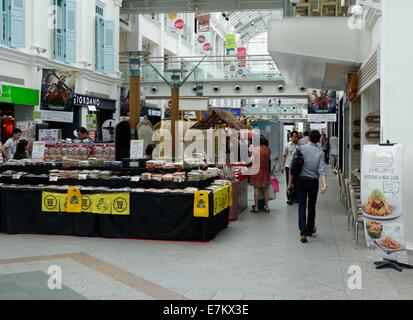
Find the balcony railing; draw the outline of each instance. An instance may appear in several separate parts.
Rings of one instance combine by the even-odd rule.
[[[281,74],[272,59],[269,55],[251,55],[245,57],[245,60],[241,60],[235,56],[207,56],[202,63],[197,66],[200,61],[204,58],[203,56],[189,57],[171,57],[167,58],[161,57],[150,57],[143,63],[141,75],[143,81],[159,81],[164,78],[169,81],[171,80],[171,74],[170,70],[183,70],[180,72],[181,80],[189,76],[187,80],[194,82],[229,80],[278,80],[283,80]],[[125,72],[128,68],[126,60],[122,58],[120,69]],[[128,77],[127,72],[124,76]]]
[[[299,0],[297,4],[292,4],[290,0],[285,0],[284,7],[284,13],[285,17],[308,16],[332,16],[341,17],[350,16],[349,10],[352,6],[356,4],[356,0]]]

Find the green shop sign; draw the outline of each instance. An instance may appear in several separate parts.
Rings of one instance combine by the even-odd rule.
[[[8,103],[26,105],[39,105],[40,98],[40,94],[39,90],[21,87],[18,87],[6,85],[3,84],[0,92],[0,102],[4,103]]]

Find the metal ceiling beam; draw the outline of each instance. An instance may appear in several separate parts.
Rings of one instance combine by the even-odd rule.
[[[247,11],[274,10],[283,8],[283,0],[202,0],[154,0],[150,1],[146,0],[124,0],[122,6],[121,13],[138,14],[157,13],[180,12],[191,12],[204,11],[211,12],[234,11]]]

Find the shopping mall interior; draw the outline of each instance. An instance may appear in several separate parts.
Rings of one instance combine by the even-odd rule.
[[[413,229],[413,214],[408,212],[413,171],[409,164],[413,156],[410,127],[413,63],[411,57],[413,46],[406,36],[406,30],[413,30],[413,0],[116,0],[0,0],[0,42],[0,300],[246,300],[413,300]]]

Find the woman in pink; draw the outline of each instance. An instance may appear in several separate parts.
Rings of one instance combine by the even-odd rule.
[[[251,212],[258,213],[258,201],[261,192],[263,194],[265,203],[264,212],[268,213],[270,212],[269,205],[269,197],[268,188],[271,182],[270,179],[270,160],[271,150],[268,146],[268,141],[265,137],[261,135],[260,140],[260,146],[253,149],[252,154],[252,164],[253,174],[250,179],[250,183],[254,188],[254,196],[255,206]]]

